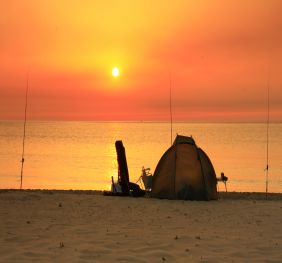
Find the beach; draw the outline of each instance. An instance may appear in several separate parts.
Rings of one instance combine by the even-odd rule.
[[[0,197],[0,262],[175,262],[281,262],[282,256],[282,194],[269,194],[266,201],[264,193],[220,193],[219,201],[198,201],[164,200],[149,198],[115,197],[103,196],[102,191],[14,190],[0,190]]]

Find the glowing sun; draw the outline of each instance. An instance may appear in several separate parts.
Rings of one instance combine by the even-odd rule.
[[[119,75],[119,69],[116,67],[115,66],[112,70],[112,74],[114,77],[118,77]]]

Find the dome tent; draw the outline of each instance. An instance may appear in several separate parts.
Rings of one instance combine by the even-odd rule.
[[[198,148],[193,138],[179,135],[177,135],[173,144],[163,155],[158,163],[154,173],[151,197],[171,199],[196,200],[214,200],[218,199],[217,190],[217,181],[215,171],[209,158],[205,152],[200,148]]]

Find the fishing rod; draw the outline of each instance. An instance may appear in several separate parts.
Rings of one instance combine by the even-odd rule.
[[[24,123],[23,135],[22,146],[22,150],[21,167],[21,172],[20,185],[20,189],[22,189],[23,177],[23,171],[25,158],[24,160],[25,149],[25,145],[26,131],[27,111],[27,104],[28,98],[29,80],[29,72],[27,72],[27,80],[26,87],[25,100]]]
[[[268,176],[269,168],[269,129],[270,111],[270,97],[269,99],[270,91],[269,83],[270,81],[270,73],[268,74],[267,85],[267,119],[266,124],[267,128],[266,133],[266,167],[265,169],[266,173],[266,177],[265,187],[266,200],[268,197],[268,192],[269,174]]]

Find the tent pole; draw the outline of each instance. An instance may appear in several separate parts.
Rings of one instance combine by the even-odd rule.
[[[171,142],[171,146],[172,144],[172,88],[171,75],[171,71],[169,75],[170,77],[170,84],[169,88],[170,94],[169,92],[170,98],[169,96],[170,102],[170,126]]]

